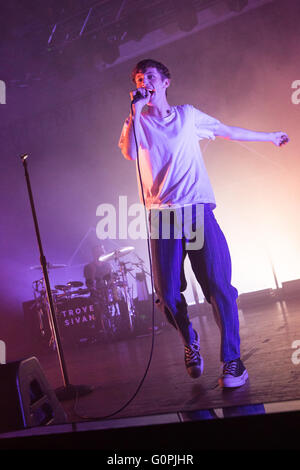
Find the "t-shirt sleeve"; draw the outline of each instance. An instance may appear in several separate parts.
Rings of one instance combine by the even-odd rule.
[[[205,139],[205,138],[214,140],[216,136],[215,132],[220,122],[219,120],[203,112],[192,106],[192,110],[194,114],[194,119],[196,134],[199,139]]]

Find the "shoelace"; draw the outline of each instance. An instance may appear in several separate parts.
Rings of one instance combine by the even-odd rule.
[[[234,361],[229,362],[224,365],[223,373],[226,374],[230,373],[228,374],[234,375],[237,369],[238,365],[238,361],[234,360]]]
[[[197,344],[193,344],[189,346],[185,346],[185,360],[187,364],[191,362],[197,361],[199,358],[199,348]]]

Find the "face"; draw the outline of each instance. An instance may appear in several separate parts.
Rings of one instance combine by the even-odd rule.
[[[104,254],[104,250],[102,246],[100,245],[98,245],[92,248],[94,249],[92,250],[94,259],[97,261],[100,256]]]
[[[161,76],[157,69],[153,67],[148,67],[144,73],[142,72],[137,73],[135,78],[136,88],[145,88],[149,90],[155,90],[151,97],[149,104],[154,103],[161,98],[165,98],[166,94],[166,90],[170,84],[170,80]]]

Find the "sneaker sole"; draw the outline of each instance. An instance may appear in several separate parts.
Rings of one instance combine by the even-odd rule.
[[[220,377],[219,382],[220,386],[224,387],[225,388],[233,388],[241,386],[245,384],[248,378],[248,374],[246,369],[241,376],[237,377],[230,376]]]
[[[204,364],[202,356],[201,357],[201,362],[200,366],[192,366],[187,368],[187,371],[191,378],[195,379],[200,377],[203,374]]]

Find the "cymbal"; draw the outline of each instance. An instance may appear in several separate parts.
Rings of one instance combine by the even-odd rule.
[[[62,299],[65,300],[63,299],[68,299],[69,297],[69,293],[66,292],[58,294],[55,296],[56,300]]]
[[[134,249],[134,247],[125,247],[120,249],[119,249],[107,254],[103,255],[102,255],[97,259],[101,262],[108,261],[122,257],[127,255],[133,251]]]
[[[64,268],[68,266],[64,264],[57,264],[47,263],[47,269],[55,269]],[[30,270],[35,270],[39,269],[42,270],[42,266],[40,265],[30,266]]]
[[[77,290],[72,292],[72,295],[77,294],[82,295],[90,293],[90,290],[88,289],[84,289],[80,288]]]
[[[64,291],[68,291],[71,287],[67,285],[55,285],[55,289]]]
[[[79,281],[71,281],[67,283],[67,286],[73,287],[76,288],[74,287],[79,287],[83,286],[83,282]]]

